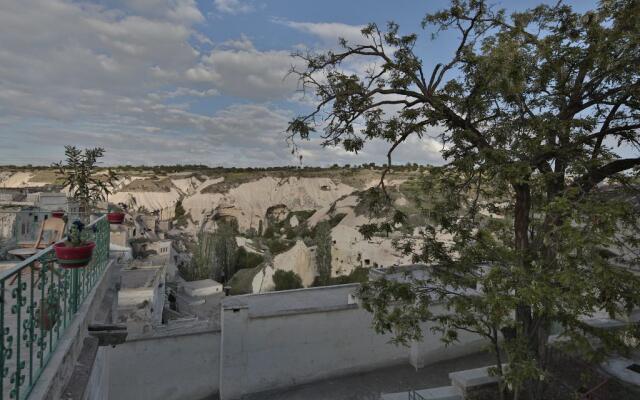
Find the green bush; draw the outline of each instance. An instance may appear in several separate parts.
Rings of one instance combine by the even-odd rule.
[[[299,275],[292,271],[286,271],[278,270],[273,274],[273,279],[275,286],[275,290],[277,291],[294,289],[303,288],[302,281]]]
[[[263,257],[259,254],[253,252],[249,252],[243,247],[239,247],[236,257],[236,270],[251,268],[255,268],[264,261]]]
[[[317,276],[312,286],[316,287],[323,286],[327,286],[347,284],[356,283],[363,283],[367,281],[369,272],[367,268],[357,267],[348,275],[343,275],[335,277],[331,277],[324,285]]]
[[[291,241],[286,241],[274,238],[266,241],[266,244],[270,251],[272,255],[276,255],[280,253],[284,252],[292,248],[295,242]]]

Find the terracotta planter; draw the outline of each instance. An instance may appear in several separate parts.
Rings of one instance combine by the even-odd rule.
[[[65,245],[65,243],[58,243],[54,245],[54,250],[56,254],[57,260],[60,267],[69,269],[85,267],[89,262],[91,260],[93,251],[95,247],[95,242],[88,242],[87,244],[76,247],[70,247]]]
[[[53,211],[51,214],[53,218],[63,218],[65,214],[65,212],[60,210],[56,210],[58,211]]]
[[[107,214],[107,219],[110,224],[122,224],[124,220],[125,216],[125,213],[121,212],[111,212]]]

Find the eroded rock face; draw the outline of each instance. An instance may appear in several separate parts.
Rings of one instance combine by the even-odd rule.
[[[268,208],[265,215],[266,219],[271,222],[281,222],[285,220],[289,212],[289,210],[287,206],[283,204],[278,204]]]
[[[301,241],[297,241],[293,248],[276,256],[275,257],[272,264],[266,266],[255,275],[252,284],[253,293],[259,293],[268,291],[272,291],[276,288],[273,280],[273,276],[276,270],[292,271],[301,277],[303,286],[307,287],[311,286],[317,274],[315,264],[315,253]]]
[[[403,254],[394,247],[392,239],[388,238],[375,237],[367,240],[362,236],[356,228],[341,223],[332,229],[332,276],[347,275],[351,273],[355,268],[359,267],[368,268],[380,266],[388,266],[396,264],[406,264],[411,263],[411,257]]]
[[[221,204],[232,206],[236,209],[241,211],[237,217],[240,231],[244,232],[250,228],[257,229],[261,219],[266,227],[266,216],[269,209],[275,206],[274,213],[277,209],[278,218],[286,218],[289,211],[298,211],[314,209],[319,209],[330,206],[336,200],[354,191],[353,187],[340,183],[336,184],[330,178],[303,178],[293,177],[282,179],[271,177],[264,177],[253,181],[244,183],[225,192],[213,193],[200,191],[183,199],[183,206],[196,223],[201,223],[208,218],[212,211]],[[320,189],[326,185],[330,190]],[[284,207],[288,211],[283,213]]]

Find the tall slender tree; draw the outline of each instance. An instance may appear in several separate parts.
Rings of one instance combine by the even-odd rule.
[[[238,226],[236,221],[226,222],[219,222],[216,230],[213,234],[212,252],[213,278],[219,280],[226,282],[232,277],[235,272],[236,268],[237,252],[238,248],[236,240],[236,236],[238,232]]]
[[[316,267],[318,274],[318,282],[322,285],[327,285],[331,277],[331,263],[332,259],[331,254],[332,243],[331,230],[330,224],[326,222],[322,222],[317,225],[315,234],[316,254]]]
[[[519,396],[542,399],[548,358],[550,327],[559,323],[568,347],[598,357],[624,345],[623,336],[591,327],[584,319],[603,309],[613,317],[623,316],[640,303],[640,280],[621,264],[638,254],[637,211],[629,197],[636,195],[640,154],[640,2],[633,0],[602,0],[597,8],[580,14],[561,1],[508,15],[479,0],[453,0],[447,9],[426,15],[421,25],[436,38],[443,31],[455,31],[460,39],[450,59],[426,70],[428,63],[413,51],[420,37],[416,33],[403,34],[393,21],[384,30],[372,23],[362,30],[362,43],[341,42],[341,51],[297,54],[307,63],[306,69],[296,71],[303,89],[314,91],[318,106],[308,114],[297,117],[289,124],[290,140],[310,138],[319,129],[324,145],[342,145],[347,151],[358,152],[371,139],[389,142],[388,165],[380,182],[381,191],[394,151],[411,138],[431,136],[441,141],[446,164],[427,175],[422,183],[425,195],[434,194],[430,206],[430,222],[421,238],[405,238],[402,248],[430,266],[430,278],[408,283],[377,281],[363,287],[362,295],[379,331],[393,331],[399,343],[421,338],[420,321],[434,321],[446,341],[454,341],[460,329],[480,334],[492,340],[500,366],[499,339],[503,336],[510,369],[497,371]],[[364,74],[345,72],[345,63],[364,60],[370,67]],[[448,313],[434,315],[431,305],[435,301],[444,303]]]

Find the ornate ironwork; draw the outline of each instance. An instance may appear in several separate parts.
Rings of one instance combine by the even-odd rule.
[[[13,399],[21,400],[27,398],[55,349],[59,340],[73,320],[78,310],[102,275],[108,263],[109,251],[109,224],[104,215],[88,226],[92,239],[96,244],[91,262],[85,268],[69,270],[58,267],[52,245],[8,270],[0,273],[0,400]]]

